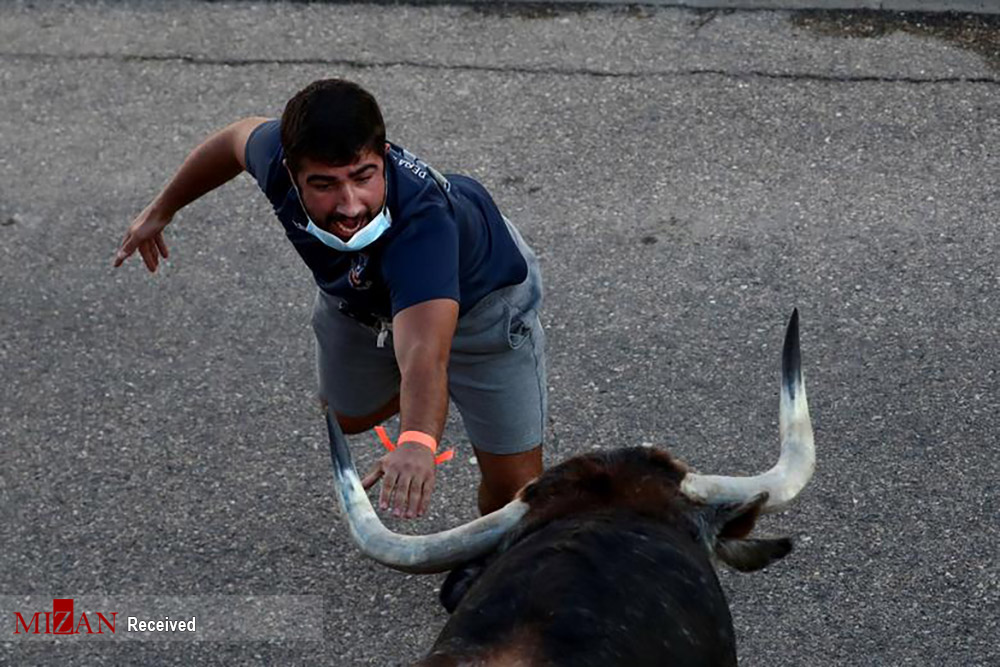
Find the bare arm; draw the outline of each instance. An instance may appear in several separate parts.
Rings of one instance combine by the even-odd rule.
[[[403,310],[394,317],[393,336],[395,353],[401,374],[400,400],[401,432],[413,430],[427,433],[438,441],[443,430],[448,408],[447,373],[451,344],[457,322],[459,303],[450,299],[435,299]]]
[[[168,257],[169,253],[162,234],[163,230],[181,208],[227,182],[245,170],[245,150],[247,141],[253,130],[268,119],[260,117],[251,117],[236,122],[210,136],[190,153],[174,176],[158,195],[132,222],[115,256],[114,266],[118,267],[138,249],[150,273],[155,272],[159,262],[159,256]]]
[[[439,441],[443,430],[448,408],[448,378],[447,371],[451,344],[457,322],[459,305],[452,299],[436,299],[409,307],[396,314],[393,323],[394,350],[401,375],[400,398],[400,432],[419,431]],[[384,475],[380,504],[383,509],[394,506],[396,515],[410,518],[424,514],[429,504],[435,481],[434,454],[426,446],[400,438],[395,451],[381,459],[376,469],[363,480],[367,489]]]

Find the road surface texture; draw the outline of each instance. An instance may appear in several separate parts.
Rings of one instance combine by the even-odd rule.
[[[279,114],[287,98],[313,79],[342,75],[371,88],[384,107],[390,137],[443,170],[481,178],[539,253],[545,278],[551,415],[545,457],[549,465],[581,452],[645,443],[666,446],[700,471],[748,475],[776,460],[780,337],[794,306],[801,312],[803,357],[819,454],[816,475],[797,506],[760,522],[761,533],[794,537],[794,554],[761,573],[720,573],[733,608],[742,666],[997,665],[1000,625],[997,433],[1000,428],[1000,239],[997,228],[1000,127],[1000,22],[987,16],[699,10],[685,8],[204,3],[186,2],[0,4],[0,447],[0,599],[0,663],[57,665],[404,664],[426,651],[446,619],[435,598],[443,577],[396,574],[359,556],[336,512],[324,425],[316,406],[310,314],[314,287],[255,185],[246,175],[184,210],[166,232],[172,258],[152,277],[137,260],[112,270],[113,253],[127,226],[201,138],[241,116]],[[13,610],[39,611],[32,601],[100,595],[230,600],[278,595],[244,639],[138,641],[122,637],[15,637]],[[474,518],[477,471],[457,415],[451,415],[444,440],[460,454],[440,470],[430,516],[398,529],[427,533]],[[253,633],[289,620],[288,596],[319,596],[318,612],[293,622],[319,630],[255,640]],[[351,438],[362,470],[380,454],[374,434]]]

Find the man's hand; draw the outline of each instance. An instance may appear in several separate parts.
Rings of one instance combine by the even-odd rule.
[[[162,232],[172,219],[175,213],[188,204],[232,179],[246,169],[245,156],[248,140],[254,130],[269,119],[261,117],[249,117],[236,122],[210,136],[192,151],[171,180],[150,205],[137,216],[130,226],[114,259],[114,266],[118,267],[138,249],[149,272],[155,272],[161,256],[165,259],[169,256]]]
[[[423,515],[428,508],[435,481],[435,472],[434,453],[427,447],[421,444],[410,442],[398,444],[395,450],[382,457],[361,482],[366,490],[372,487],[380,478],[384,477],[379,504],[383,511],[394,505],[394,514],[398,517],[415,518]]]
[[[156,272],[161,255],[164,259],[169,258],[169,252],[164,240],[162,232],[171,220],[171,216],[157,213],[152,203],[139,214],[131,224],[115,256],[114,267],[118,267],[137,250],[142,257],[147,268],[151,272]]]

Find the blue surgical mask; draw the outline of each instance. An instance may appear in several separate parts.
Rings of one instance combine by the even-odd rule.
[[[392,224],[391,217],[388,207],[384,205],[382,211],[364,226],[352,235],[350,239],[344,241],[335,235],[324,230],[315,224],[306,210],[302,196],[296,185],[293,177],[291,177],[293,186],[296,191],[302,209],[308,221],[308,225],[303,229],[314,236],[327,246],[335,250],[343,252],[353,252],[361,250],[375,242]]]
[[[318,227],[306,212],[308,223],[305,230],[317,238],[326,245],[341,252],[352,252],[361,250],[373,243],[391,226],[391,216],[388,208],[384,207],[380,213],[363,227],[353,234],[349,240],[345,242],[337,236]]]

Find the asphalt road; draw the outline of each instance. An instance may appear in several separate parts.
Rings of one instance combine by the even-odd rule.
[[[320,636],[264,641],[25,641],[13,636],[9,610],[0,621],[0,661],[9,664],[399,664],[424,653],[447,617],[435,600],[442,577],[404,576],[366,561],[354,549],[335,509],[325,432],[314,401],[310,282],[255,185],[244,176],[184,211],[168,231],[172,260],[153,278],[135,261],[113,271],[112,253],[128,224],[203,136],[243,115],[277,115],[288,97],[310,80],[337,74],[360,81],[381,99],[392,139],[443,169],[480,177],[539,253],[547,287],[551,422],[545,451],[548,464],[587,450],[648,443],[665,446],[701,471],[738,474],[763,470],[777,457],[777,388],[781,334],[793,306],[801,312],[803,356],[819,453],[816,477],[795,508],[761,522],[762,533],[793,535],[797,551],[763,573],[720,575],[732,603],[743,665],[994,665],[1000,662],[1000,582],[996,438],[1000,391],[997,148],[1000,143],[998,24],[983,19],[643,9],[561,9],[142,2],[140,4],[0,4],[0,597],[147,596],[323,596]],[[459,421],[450,417],[446,438],[461,454],[441,470],[431,517],[403,528],[422,533],[473,518],[476,475]],[[373,435],[353,438],[359,468],[379,454]]]

